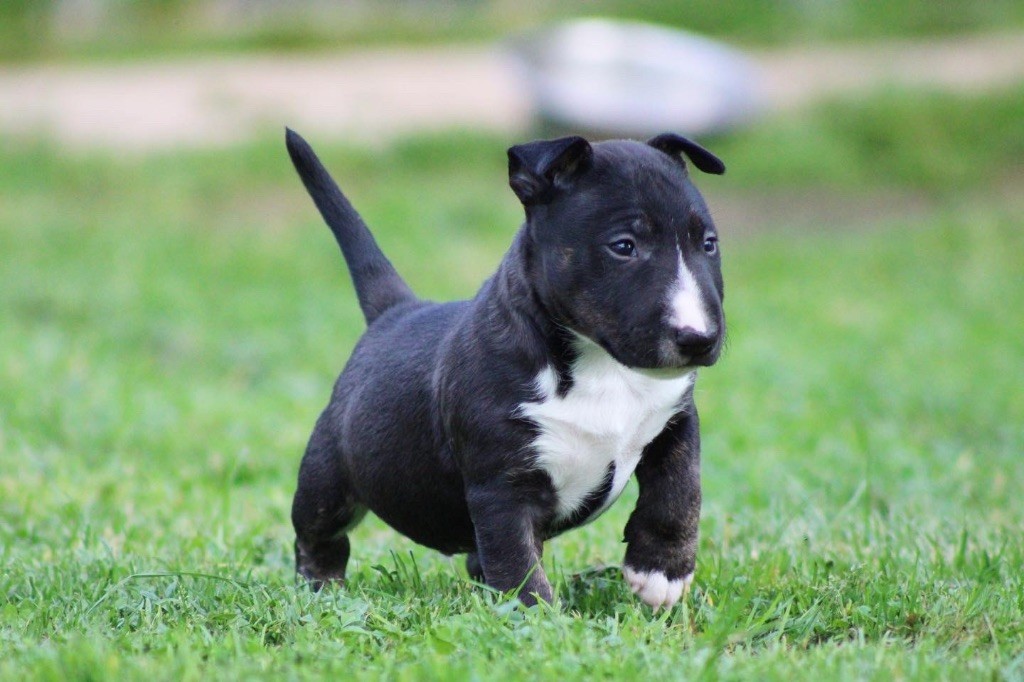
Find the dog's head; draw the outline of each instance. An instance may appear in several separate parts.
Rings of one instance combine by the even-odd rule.
[[[579,137],[533,142],[508,149],[510,185],[525,207],[530,248],[528,267],[539,301],[556,322],[602,346],[610,355],[628,367],[653,370],[683,370],[716,362],[724,339],[723,286],[717,233],[704,200],[689,178],[683,154],[700,170],[720,175],[726,169],[720,160],[698,144],[674,134],[662,134],[644,143],[620,140],[591,144]]]

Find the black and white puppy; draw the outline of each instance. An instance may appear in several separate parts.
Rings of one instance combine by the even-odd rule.
[[[535,142],[509,148],[509,183],[525,209],[526,219],[495,273],[469,301],[438,303],[417,299],[380,250],[370,232],[305,141],[289,129],[286,144],[299,175],[342,249],[368,326],[335,385],[330,401],[317,422],[301,465],[292,513],[297,571],[318,586],[343,579],[351,548],[347,534],[369,509],[404,536],[447,554],[466,553],[469,575],[501,591],[517,590],[523,603],[552,599],[552,589],[540,563],[544,541],[596,518],[616,500],[634,471],[639,483],[639,500],[625,528],[625,577],[633,591],[651,606],[672,606],[689,587],[694,573],[700,503],[698,415],[692,397],[697,368],[717,361],[725,334],[718,236],[704,201],[690,180],[682,154],[703,172],[723,174],[723,162],[699,145],[675,134],[662,134],[645,143],[617,140],[591,144],[580,136]]]

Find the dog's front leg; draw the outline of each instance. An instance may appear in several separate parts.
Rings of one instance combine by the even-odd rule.
[[[697,412],[691,401],[686,413],[678,415],[647,447],[636,470],[640,490],[637,505],[625,528],[626,551],[623,573],[632,590],[645,602],[654,607],[672,607],[689,589],[694,573],[701,499],[700,482],[700,444]]]
[[[541,564],[542,544],[535,529],[535,515],[529,505],[523,503],[522,496],[506,483],[502,485],[492,483],[470,486],[467,490],[467,501],[474,526],[478,553],[486,584],[503,592],[519,589],[518,598],[529,607],[536,604],[538,598],[552,602],[552,590]]]

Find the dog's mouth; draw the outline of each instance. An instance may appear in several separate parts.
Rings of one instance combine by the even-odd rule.
[[[670,339],[664,339],[646,353],[636,354],[630,347],[623,351],[603,337],[599,336],[589,341],[597,344],[621,365],[655,378],[671,379],[690,373],[702,367],[709,367],[715,364],[719,357],[723,343],[720,338],[706,351],[694,354],[686,354]]]
[[[720,353],[717,342],[715,348],[703,353],[688,357],[682,356],[685,365],[692,368],[701,367],[709,367],[713,365],[717,362]]]
[[[658,359],[657,366],[651,369],[681,372],[691,371],[701,367],[708,367],[713,365],[717,362],[722,346],[722,338],[717,338],[710,346],[703,350],[695,352],[691,349],[680,348],[672,339],[665,339],[660,342],[657,355]]]

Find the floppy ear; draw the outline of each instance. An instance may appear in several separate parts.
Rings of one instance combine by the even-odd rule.
[[[722,175],[725,171],[725,165],[719,158],[697,143],[674,133],[664,133],[648,140],[647,144],[661,151],[678,158],[680,153],[684,153],[697,168],[706,173]]]
[[[509,184],[524,206],[543,203],[551,200],[556,192],[569,186],[591,163],[593,152],[589,143],[581,137],[573,136],[546,141],[537,141],[512,147],[508,150],[509,170]]]

